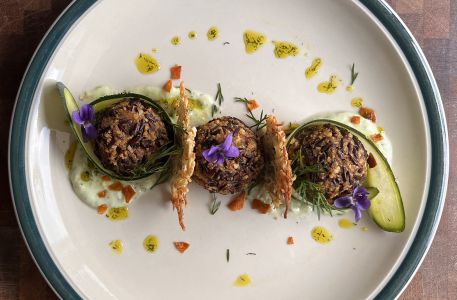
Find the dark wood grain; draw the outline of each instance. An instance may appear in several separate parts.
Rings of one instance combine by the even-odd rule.
[[[424,51],[434,72],[442,95],[449,128],[451,166],[447,198],[444,211],[438,231],[432,246],[421,267],[401,297],[405,300],[428,299],[457,299],[457,171],[455,167],[457,155],[457,0],[388,0],[389,4],[396,10],[418,40]],[[0,0],[0,119],[2,124],[9,124],[16,94],[24,71],[37,45],[51,24],[71,0]],[[7,152],[8,126],[4,125],[0,130],[0,140],[4,146],[0,148],[0,187],[3,192],[0,201],[0,299],[56,299],[53,291],[49,288],[34,264],[22,239],[15,217],[10,196],[5,192],[9,190],[7,178]]]

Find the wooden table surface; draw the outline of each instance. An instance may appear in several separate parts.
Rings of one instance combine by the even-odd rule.
[[[56,297],[39,273],[26,248],[16,221],[9,190],[7,167],[7,156],[8,126],[18,88],[25,69],[36,47],[47,30],[60,13],[71,1],[67,0],[0,0],[0,120],[4,125],[0,131],[0,140],[4,146],[0,148],[0,185],[3,196],[0,197],[0,299],[55,299]],[[422,47],[433,70],[439,86],[444,104],[449,129],[451,166],[446,204],[438,231],[431,248],[421,267],[400,299],[457,299],[457,169],[452,167],[457,156],[457,6],[457,0],[388,0],[392,7],[396,10],[412,32]]]

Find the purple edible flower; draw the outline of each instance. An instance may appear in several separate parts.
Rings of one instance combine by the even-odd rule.
[[[220,165],[224,162],[225,158],[234,158],[238,157],[240,153],[238,148],[236,146],[232,146],[233,135],[230,132],[227,136],[224,142],[220,145],[216,146],[212,146],[208,149],[203,151],[203,157],[209,162],[214,162],[218,165]]]
[[[350,208],[354,211],[355,217],[355,221],[357,222],[361,219],[362,215],[362,211],[366,210],[370,207],[371,203],[368,197],[368,193],[366,189],[362,187],[356,187],[353,192],[352,196],[345,196],[335,199],[334,206],[341,209],[344,208]]]
[[[76,110],[72,112],[72,118],[74,122],[81,126],[82,136],[85,143],[92,139],[96,139],[98,135],[96,129],[91,122],[92,122],[95,117],[95,112],[92,106],[88,104],[84,104],[81,108],[80,111]]]

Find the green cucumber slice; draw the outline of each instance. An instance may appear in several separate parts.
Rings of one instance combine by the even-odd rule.
[[[104,167],[99,159],[94,152],[93,143],[90,142],[84,143],[80,126],[72,121],[72,112],[79,109],[78,105],[68,88],[61,82],[56,83],[62,101],[64,105],[71,127],[80,145],[86,153],[89,160],[103,173],[113,178],[125,181],[131,181],[141,179],[157,173],[164,182],[169,176],[170,172],[168,172],[171,165],[171,158],[177,152],[175,128],[169,116],[157,103],[145,96],[139,94],[129,93],[125,93],[114,95],[105,96],[95,100],[90,103],[93,107],[96,113],[101,111],[127,98],[138,98],[145,104],[154,108],[158,112],[165,124],[171,141],[162,152],[164,155],[158,158],[156,157],[134,172],[134,174],[127,176],[116,173]]]
[[[319,119],[307,123],[301,126],[291,133],[288,138],[288,142],[302,129],[308,126],[320,124],[329,123],[347,130],[359,138],[363,144],[368,153],[371,153],[378,164],[373,168],[369,168],[368,171],[366,183],[367,186],[377,188],[379,192],[371,200],[371,206],[368,211],[375,223],[382,229],[389,232],[402,232],[405,228],[405,214],[401,194],[394,174],[387,160],[374,143],[362,133],[351,127],[336,121],[325,119]]]

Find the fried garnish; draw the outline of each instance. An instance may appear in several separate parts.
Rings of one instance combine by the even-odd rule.
[[[186,95],[183,82],[180,83],[180,99],[177,109],[178,120],[177,121],[177,126],[181,129],[178,131],[179,137],[179,143],[181,148],[181,152],[174,162],[173,169],[173,175],[171,179],[171,184],[172,202],[173,208],[177,210],[180,225],[183,230],[185,230],[185,226],[183,220],[184,209],[187,203],[186,195],[188,191],[188,185],[191,181],[195,165],[195,154],[194,152],[196,129],[195,127],[190,127],[189,116],[188,99]]]
[[[276,208],[283,202],[285,206],[284,218],[287,218],[287,215],[291,199],[293,176],[291,166],[291,161],[289,160],[286,145],[286,136],[284,131],[274,116],[270,115],[266,118],[266,130],[263,137],[264,149],[266,158],[265,161],[268,162],[266,174],[270,174],[265,179],[265,185],[272,199],[273,203]]]

